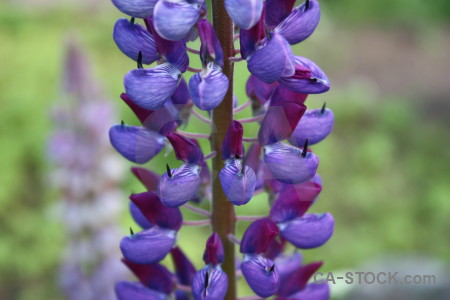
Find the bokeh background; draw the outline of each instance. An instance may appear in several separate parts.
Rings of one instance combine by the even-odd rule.
[[[294,49],[294,53],[306,56],[317,62],[329,76],[333,87],[328,94],[310,96],[307,103],[309,108],[319,108],[325,102],[335,112],[336,120],[333,135],[313,148],[321,158],[320,172],[325,187],[313,212],[330,211],[336,218],[335,235],[324,247],[303,252],[306,261],[325,260],[324,271],[345,272],[351,270],[369,271],[371,263],[379,266],[387,257],[397,263],[408,257],[414,275],[423,273],[422,263],[432,262],[436,270],[446,269],[450,260],[450,2],[446,0],[322,0],[322,20],[315,34]],[[2,0],[0,6],[0,300],[66,299],[60,288],[60,266],[69,236],[57,208],[63,196],[53,184],[51,175],[55,167],[48,149],[48,141],[57,126],[51,117],[52,108],[65,97],[63,85],[67,40],[77,40],[89,58],[92,76],[101,83],[103,95],[115,105],[118,112],[117,122],[138,123],[117,96],[123,91],[122,76],[135,65],[117,49],[111,37],[113,24],[121,15],[109,1]],[[187,228],[182,230],[180,240],[188,245],[184,249],[199,269],[202,264],[200,254],[208,230]],[[144,190],[124,168],[120,185],[125,195]],[[126,195],[116,221],[123,235],[134,225],[128,215]],[[245,63],[239,63],[236,94],[241,101],[245,100],[244,86],[247,74]],[[260,197],[238,212],[249,214],[263,214],[266,208],[265,200]],[[333,287],[334,297],[341,299],[350,298],[353,291],[361,287],[338,284]],[[149,166],[162,174],[166,160],[156,158]],[[246,135],[257,134],[250,127]],[[191,57],[195,64],[199,65],[199,59]],[[201,126],[193,120],[191,127]],[[375,299],[392,299],[382,295]],[[187,218],[195,219],[194,215],[187,214]],[[449,280],[443,275],[440,280]]]

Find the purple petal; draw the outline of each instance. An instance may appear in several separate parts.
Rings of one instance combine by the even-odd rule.
[[[264,5],[262,10],[261,17],[257,23],[248,30],[240,28],[240,36],[239,40],[240,44],[240,52],[242,59],[246,59],[252,55],[255,51],[258,45],[266,36],[266,30],[264,22],[266,10]]]
[[[265,21],[267,25],[270,29],[274,28],[290,14],[292,10],[296,0],[266,0],[266,10],[267,8],[266,14]]]
[[[189,102],[190,98],[189,90],[186,82],[184,78],[185,77],[181,77],[181,80],[172,96],[172,101],[176,108],[179,110],[183,107]]]
[[[167,137],[174,149],[177,159],[182,160],[183,162],[197,165],[201,165],[203,163],[204,159],[203,153],[197,142],[194,140],[189,139],[177,133],[169,133]]]
[[[324,139],[330,134],[333,129],[334,121],[334,116],[333,112],[329,109],[325,109],[323,113],[321,109],[316,109],[312,110],[309,110],[305,113],[291,136],[289,140],[291,144],[298,146],[304,145],[307,138],[310,146],[311,145],[318,143]]]
[[[179,247],[176,247],[171,250],[171,254],[175,268],[176,275],[178,280],[180,284],[190,286],[196,271],[195,268],[191,262],[181,250]]]
[[[273,260],[281,254],[285,248],[286,240],[283,239],[279,236],[276,237],[278,238],[273,239],[269,246],[266,250],[262,255],[262,256],[270,259]]]
[[[112,0],[113,4],[122,12],[130,16],[138,18],[145,18],[153,14],[153,10],[155,5],[158,0]]]
[[[142,63],[147,64],[151,64],[159,59],[156,48],[155,42],[152,35],[141,25],[132,23],[127,19],[121,18],[115,24],[113,32],[113,38],[119,49],[127,56],[136,61],[138,60],[139,51],[142,53]]]
[[[141,127],[122,125],[115,125],[110,128],[109,135],[110,141],[113,147],[124,157],[132,162],[142,164],[147,162],[160,152],[164,146],[164,137],[154,132]]]
[[[289,138],[306,110],[306,105],[293,103],[288,102],[275,105],[270,105],[261,125],[258,135],[259,143],[263,146],[276,143],[288,138]]]
[[[153,264],[137,264],[123,258],[122,261],[133,273],[140,281],[143,284],[148,288],[165,294],[170,294],[173,289],[175,284],[172,273],[165,267],[157,263]]]
[[[176,231],[167,229],[158,228],[157,226],[154,226],[149,229],[145,230],[133,235],[124,237],[121,241],[120,246],[123,255],[126,259],[139,264],[146,264],[159,262],[168,254],[175,244],[175,239]]]
[[[277,32],[284,36],[290,44],[296,44],[301,42],[310,36],[316,28],[319,22],[320,18],[320,6],[318,0],[309,0],[293,10],[290,15],[285,18],[284,21],[275,28],[275,32]]]
[[[164,103],[164,106],[153,111],[148,117],[143,124],[147,128],[152,131],[160,133],[162,135],[166,135],[175,131],[178,126],[182,122],[180,118],[179,113],[177,109],[170,100]]]
[[[143,124],[148,117],[153,113],[153,110],[151,110],[145,109],[137,105],[126,93],[121,93],[120,97],[129,107],[140,121]]]
[[[244,154],[244,147],[242,141],[243,133],[243,129],[242,124],[237,121],[233,120],[228,129],[222,145],[222,159],[225,160],[231,158],[242,158]]]
[[[169,63],[165,63],[150,69],[135,69],[127,73],[124,78],[125,89],[128,96],[138,105],[146,109],[153,110],[161,108],[164,104],[173,94],[177,86],[180,73],[179,70]]]
[[[264,153],[264,160],[271,173],[273,178],[282,182],[292,184],[301,183],[310,180],[315,174],[317,170],[319,162],[319,158],[311,152],[306,153],[305,157],[302,156],[302,149],[297,148],[283,143],[275,143],[277,144],[266,145]]]
[[[224,60],[222,47],[214,30],[214,29],[207,19],[200,19],[197,24],[199,35],[201,42],[200,54],[203,64],[206,65],[210,62],[210,57],[217,64],[222,67],[223,67]]]
[[[283,103],[295,103],[301,105],[305,102],[308,95],[294,92],[281,85],[278,85],[275,89],[271,95],[270,100],[270,105],[279,105]]]
[[[202,6],[195,2],[191,3],[187,1],[179,1],[175,2],[167,0],[159,0],[154,9],[153,18],[153,23],[156,30],[160,36],[167,40],[176,41],[184,39],[188,34],[197,21],[200,15],[200,7]]]
[[[280,256],[275,259],[275,263],[277,266],[280,279],[281,285],[280,289],[282,289],[283,284],[289,277],[292,274],[298,269],[301,267],[302,261],[302,255],[298,252],[296,252],[291,255],[284,255]]]
[[[322,266],[323,262],[314,262],[307,265],[302,266],[287,276],[280,287],[277,293],[280,296],[285,297],[289,297],[295,293],[304,289],[307,285],[307,283],[313,274]]]
[[[321,185],[311,182],[306,182],[302,184],[292,185],[286,184],[277,197],[270,211],[270,218],[277,223],[281,223],[295,219],[295,218],[303,216],[308,209],[312,204],[321,191],[322,189]]]
[[[279,224],[280,231],[282,236],[291,243],[298,248],[305,249],[315,248],[320,246],[327,242],[332,236],[334,229],[334,220],[332,215],[328,213],[321,214],[307,214],[302,217],[285,223]]]
[[[140,182],[150,191],[156,191],[157,189],[158,184],[159,180],[159,175],[152,171],[148,169],[140,167],[133,167],[132,166],[131,171]]]
[[[159,227],[164,228],[172,229],[178,231],[181,227],[183,219],[180,210],[177,208],[169,208],[164,206],[161,202],[156,194],[151,191],[138,194],[132,194],[129,199],[137,206],[142,213],[150,222],[152,224],[158,225]]]
[[[267,83],[273,83],[282,77],[289,77],[294,75],[294,55],[290,46],[286,40],[281,35],[274,33],[269,41],[268,37],[263,41],[256,51],[248,60],[247,66],[249,71],[263,81]]]
[[[148,31],[152,33],[153,36],[156,43],[156,47],[160,56],[162,57],[168,62],[174,65],[180,72],[185,73],[189,65],[189,58],[186,49],[186,44],[185,40],[173,41],[167,40],[160,36],[154,27],[152,18],[148,18],[144,20]]]
[[[138,207],[132,202],[131,201],[129,205],[130,213],[133,219],[140,227],[144,229],[148,229],[152,227],[153,226],[150,222],[142,213]]]
[[[228,200],[234,204],[239,206],[248,203],[252,197],[255,190],[256,180],[256,176],[254,171],[250,167],[246,166],[243,172],[241,164],[237,164],[233,159],[233,162],[228,164],[220,171],[219,176],[222,188]]]
[[[167,296],[163,294],[153,290],[149,289],[140,283],[138,282],[131,282],[121,281],[115,284],[115,292],[118,300],[163,300],[167,299]]]
[[[162,175],[159,185],[159,195],[164,206],[171,207],[178,207],[195,198],[201,181],[199,174],[199,168],[197,165],[183,164],[180,168],[172,169],[171,172],[172,177],[169,177],[167,173]]]
[[[192,293],[195,300],[224,300],[228,287],[228,278],[226,274],[218,267],[205,266],[202,270],[196,272],[193,280],[192,287]]]
[[[330,298],[330,290],[329,286],[327,282],[323,283],[319,284],[315,283],[311,283],[306,286],[306,288],[299,292],[289,297],[290,299],[301,300],[305,299],[312,300],[329,300]]]
[[[279,232],[278,228],[274,222],[268,218],[263,218],[253,222],[247,229],[244,234],[240,246],[240,252],[247,254],[259,254],[265,252]]]
[[[280,282],[278,274],[278,270],[276,266],[272,260],[263,257],[258,255],[252,255],[250,256],[246,255],[240,267],[243,275],[252,290],[259,296],[264,298],[269,297],[275,294],[280,286]]]
[[[246,86],[246,92],[248,97],[255,101],[259,101],[259,104],[264,104],[268,101],[278,85],[278,81],[271,84],[268,84],[264,82],[259,79],[254,75],[250,75],[247,81]]]
[[[215,231],[209,238],[207,241],[206,245],[206,249],[203,256],[203,259],[206,265],[212,264],[211,265],[215,266],[222,263],[224,259],[224,250],[222,242],[219,236]]]
[[[298,93],[309,94],[317,94],[326,92],[330,89],[330,85],[329,80],[325,73],[313,62],[307,58],[303,57],[296,56],[295,59],[296,66],[295,67],[295,74],[290,77],[282,77],[279,81],[280,84],[293,91]]]
[[[221,67],[212,62],[201,72],[196,74],[190,78],[189,85],[190,94],[193,102],[200,110],[209,111],[217,107],[222,101],[228,90],[229,84],[229,80],[222,72]]]
[[[244,29],[249,29],[255,25],[260,19],[263,8],[263,0],[248,0],[244,1],[236,0],[225,0],[225,7],[230,17],[237,26]]]

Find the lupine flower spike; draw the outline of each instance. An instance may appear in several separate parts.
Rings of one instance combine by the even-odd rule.
[[[113,0],[114,5],[127,16],[116,21],[112,36],[120,51],[130,58],[130,70],[124,77],[124,92],[120,97],[136,116],[136,123],[113,125],[109,134],[111,144],[123,157],[136,164],[144,164],[150,161],[167,147],[166,155],[175,156],[178,162],[160,161],[157,172],[134,166],[132,172],[146,190],[130,195],[130,213],[138,226],[132,225],[130,233],[119,242],[124,262],[140,282],[119,282],[114,290],[119,299],[236,300],[236,278],[242,276],[257,298],[329,300],[329,287],[325,284],[307,283],[311,276],[323,263],[304,263],[300,250],[319,247],[331,239],[334,229],[334,219],[330,213],[312,212],[322,190],[322,179],[318,174],[319,158],[311,148],[326,138],[333,130],[334,118],[333,111],[324,105],[321,109],[308,109],[306,105],[320,107],[312,94],[322,94],[330,89],[329,79],[322,69],[310,59],[294,54],[292,46],[306,40],[317,28],[320,18],[319,0],[307,0],[295,7],[295,0],[217,0],[209,11],[205,0]],[[183,252],[177,238],[182,226],[212,226],[212,234],[206,241],[206,249],[203,253],[204,266],[195,266]],[[236,63],[246,64],[249,74],[245,87],[248,101],[238,100],[233,71]],[[271,209],[263,216],[239,216],[240,205],[258,205],[265,197],[253,198],[265,192]],[[190,132],[189,121],[194,118],[205,124],[200,132]],[[200,215],[202,220],[183,220],[184,209]],[[173,262],[172,272],[160,263],[170,252]],[[235,230],[237,221],[251,223],[243,233]],[[247,109],[250,113],[245,118],[236,116]],[[200,68],[189,65],[195,56]],[[235,244],[239,244],[241,257],[236,257]],[[247,123],[255,123],[257,130],[248,129]],[[297,249],[292,253],[286,253],[293,245]],[[207,140],[211,147],[201,149]],[[195,73],[187,78],[185,72]],[[195,248],[187,253],[194,255]]]

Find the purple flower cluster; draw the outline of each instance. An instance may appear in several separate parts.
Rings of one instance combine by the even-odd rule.
[[[167,299],[175,294],[177,299],[224,299],[229,285],[227,273],[222,270],[224,259],[223,237],[214,232],[207,241],[204,256],[205,267],[197,271],[177,245],[177,233],[185,222],[179,207],[184,207],[210,217],[210,213],[188,203],[198,203],[211,195],[212,174],[216,174],[227,200],[235,206],[245,205],[258,193],[264,191],[269,194],[271,209],[267,217],[240,218],[255,221],[247,228],[240,242],[230,231],[228,238],[239,244],[243,258],[236,273],[243,276],[254,293],[263,298],[277,295],[278,299],[329,299],[329,289],[327,284],[308,283],[309,278],[323,263],[302,264],[300,253],[283,254],[287,242],[300,249],[309,249],[319,247],[329,240],[334,231],[334,220],[330,213],[315,214],[307,212],[317,199],[322,189],[320,177],[317,173],[319,158],[308,147],[320,142],[333,130],[334,113],[328,108],[308,110],[305,104],[308,94],[319,94],[329,90],[329,80],[323,71],[308,58],[294,55],[291,46],[301,42],[310,36],[317,26],[320,18],[320,9],[318,0],[309,0],[294,8],[295,0],[224,0],[224,7],[237,28],[235,37],[239,38],[241,58],[225,57],[221,43],[208,19],[206,3],[202,0],[113,0],[114,5],[132,19],[119,19],[115,24],[113,37],[119,49],[137,63],[137,68],[127,73],[124,78],[125,93],[120,96],[141,122],[141,126],[116,125],[111,128],[109,136],[112,145],[120,154],[133,163],[143,164],[149,161],[170,144],[181,166],[175,168],[168,167],[162,176],[142,167],[135,167],[131,170],[146,188],[147,192],[130,195],[130,212],[143,231],[124,237],[120,244],[123,261],[138,278],[140,282],[121,282],[116,285],[116,294],[120,300],[141,299]],[[222,148],[205,156],[196,138],[210,138],[210,135],[180,131],[178,127],[186,125],[191,113],[209,126],[213,122],[196,110],[211,112],[223,102],[230,86],[229,77],[223,70],[225,65],[245,59],[250,74],[246,86],[249,101],[234,108],[234,114],[251,105],[253,118],[232,121],[224,138]],[[243,123],[261,122],[257,138],[244,137]],[[207,161],[219,154],[224,163],[223,169],[210,172]],[[198,70],[189,66],[188,51],[198,55],[203,68]],[[170,253],[174,261],[174,275],[159,262]],[[186,44],[199,39],[200,50],[190,49]],[[187,71],[194,72],[187,83],[182,75]],[[136,19],[143,19],[144,26],[138,24]],[[246,151],[245,142],[253,143]],[[153,67],[143,67],[155,63]]]

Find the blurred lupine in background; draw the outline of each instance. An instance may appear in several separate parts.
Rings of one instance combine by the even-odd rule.
[[[137,67],[124,76],[125,92],[120,97],[133,111],[142,125],[134,126],[123,124],[114,125],[109,132],[111,144],[120,154],[133,163],[145,164],[165,148],[173,149],[181,166],[172,168],[168,165],[165,173],[160,176],[145,168],[133,167],[132,171],[146,188],[146,192],[130,195],[130,212],[143,231],[124,237],[120,243],[123,261],[136,276],[140,282],[120,281],[114,290],[120,300],[143,299],[166,299],[174,295],[179,299],[236,299],[236,279],[242,276],[256,295],[245,299],[260,299],[275,295],[280,299],[329,299],[328,284],[307,283],[322,262],[303,264],[300,253],[283,253],[287,242],[301,250],[319,247],[329,240],[335,230],[332,214],[307,214],[308,209],[317,199],[322,189],[321,180],[317,172],[319,159],[309,147],[321,141],[332,131],[334,118],[332,111],[327,108],[308,110],[304,102],[309,94],[325,93],[329,88],[329,80],[323,71],[308,58],[294,55],[290,46],[307,39],[317,27],[320,17],[320,9],[318,0],[309,0],[294,8],[295,0],[213,0],[211,14],[204,0],[113,0],[114,5],[131,19],[120,18],[114,26],[113,37],[119,49],[127,56],[136,61]],[[206,266],[200,269],[193,266],[177,244],[177,235],[182,225],[210,225],[213,233],[207,241],[203,258]],[[268,216],[236,216],[234,206],[245,205],[261,192],[266,192],[271,206]],[[245,61],[251,74],[245,86],[249,100],[240,102],[233,96],[233,64]],[[190,113],[210,128],[208,133],[181,131],[180,126],[187,126]],[[200,221],[183,221],[181,206],[208,218]],[[245,123],[260,123],[258,137],[243,136]],[[236,221],[252,221],[240,240],[234,233]],[[171,252],[175,266],[174,275],[160,263]],[[234,114],[248,107],[252,107],[253,117],[235,120]],[[198,54],[202,69],[193,68],[189,62],[188,52]],[[212,150],[203,152],[198,139],[208,139]],[[183,77],[186,71],[195,73],[187,83]],[[240,244],[241,260],[235,257],[236,244]],[[186,45],[198,41],[201,46],[198,50]],[[243,143],[252,144],[246,151]],[[154,67],[143,67],[156,62]],[[211,205],[211,211],[203,209]]]
[[[116,245],[120,232],[118,225],[120,213],[123,208],[123,192],[117,187],[124,169],[124,163],[117,158],[110,146],[107,136],[109,125],[117,116],[112,102],[104,96],[98,86],[92,79],[88,61],[80,46],[71,39],[67,44],[66,57],[62,76],[63,84],[61,96],[53,108],[53,116],[55,129],[49,141],[49,155],[55,167],[51,175],[51,181],[60,192],[59,215],[64,224],[67,242],[59,276],[60,284],[68,299],[75,300],[116,299],[111,288],[115,282],[124,276],[126,269],[117,261],[118,251]]]

